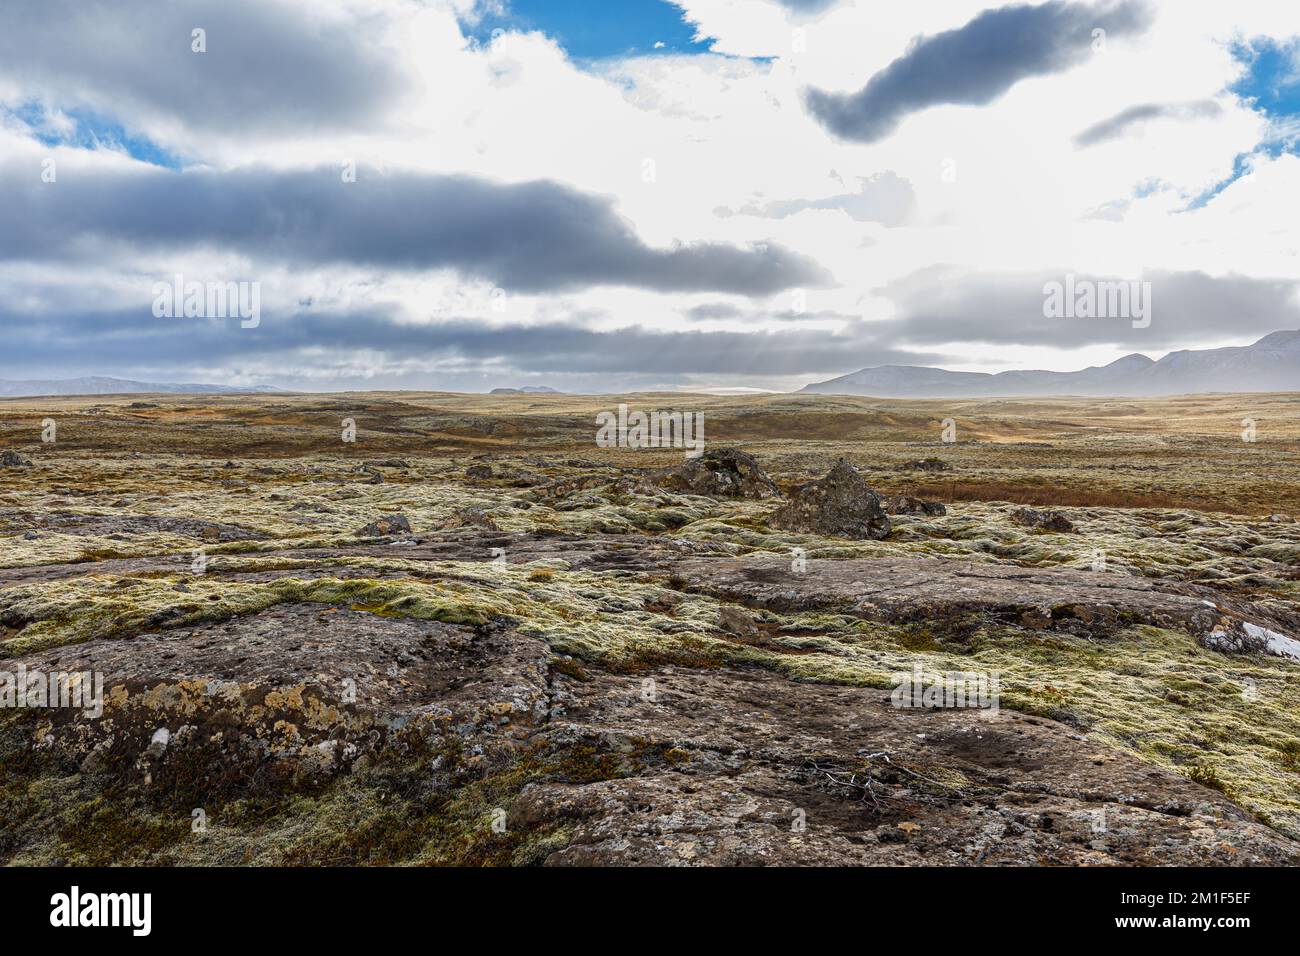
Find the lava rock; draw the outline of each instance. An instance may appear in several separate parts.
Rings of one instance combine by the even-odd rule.
[[[941,459],[931,457],[924,459],[909,461],[904,463],[899,466],[899,470],[910,471],[914,470],[932,472],[939,472],[951,470],[951,466],[946,462]]]
[[[1020,525],[1040,530],[1063,533],[1073,532],[1075,530],[1071,521],[1061,512],[1052,510],[1042,511],[1026,507],[1021,507],[1011,514],[1011,520]]]
[[[890,515],[898,515],[902,514],[911,515],[942,516],[946,514],[946,508],[943,504],[936,502],[928,502],[915,497],[899,494],[890,497],[883,502],[883,509]]]
[[[855,539],[884,539],[891,532],[891,523],[882,506],[880,497],[872,491],[856,468],[842,457],[824,478],[805,483],[791,492],[791,500],[772,514],[769,523],[773,528]]]
[[[412,531],[408,520],[404,515],[398,514],[381,516],[381,517],[362,528],[357,535],[361,537],[384,537],[399,534],[408,534]]]
[[[500,531],[499,527],[491,517],[481,508],[465,508],[459,510],[438,525],[439,530],[454,530],[473,527],[491,531]]]
[[[760,499],[780,497],[779,489],[753,457],[736,449],[710,449],[697,458],[688,459],[680,466],[660,476],[657,482],[660,486],[676,492],[708,497]]]

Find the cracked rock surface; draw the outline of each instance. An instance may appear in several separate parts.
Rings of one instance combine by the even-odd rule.
[[[457,759],[420,768],[425,784],[447,790],[508,772],[525,755],[543,755],[537,769],[500,801],[517,836],[563,833],[554,845],[543,840],[532,861],[549,865],[1080,864],[1300,864],[1300,847],[1212,790],[1087,739],[1060,723],[1007,711],[894,708],[886,690],[802,683],[754,669],[661,667],[614,673],[554,657],[544,643],[503,627],[468,627],[385,617],[337,606],[292,603],[234,620],[43,651],[20,659],[29,670],[104,672],[108,701],[99,720],[70,712],[29,726],[35,752],[111,789],[126,784],[155,794],[167,788],[220,803],[235,794],[272,796],[287,786],[329,790],[392,758],[416,766],[428,749]]]

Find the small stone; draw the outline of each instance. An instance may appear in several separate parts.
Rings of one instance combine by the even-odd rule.
[[[931,472],[938,472],[951,470],[951,466],[946,462],[941,459],[931,457],[924,459],[910,461],[906,462],[899,466],[899,470],[915,470]]]
[[[161,727],[156,730],[152,736],[151,741],[145,752],[146,756],[156,757],[162,754],[168,746],[171,738],[170,731],[165,727]]]
[[[401,514],[394,514],[381,517],[365,526],[357,532],[359,537],[374,538],[402,534],[408,534],[412,531],[408,519]]]

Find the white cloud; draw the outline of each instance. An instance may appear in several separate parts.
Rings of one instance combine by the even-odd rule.
[[[276,0],[306,23],[345,23],[359,51],[387,48],[397,87],[382,87],[366,112],[375,122],[348,124],[285,121],[253,133],[236,119],[168,113],[139,93],[112,99],[111,85],[90,99],[124,124],[197,163],[221,170],[257,164],[290,171],[350,160],[394,172],[464,173],[509,183],[545,179],[610,200],[646,243],[775,241],[820,261],[837,279],[834,288],[806,291],[807,312],[890,319],[894,312],[881,287],[939,263],[963,273],[1026,274],[1054,270],[1133,277],[1154,269],[1265,278],[1297,274],[1300,159],[1258,157],[1252,171],[1202,208],[1188,211],[1189,200],[1230,177],[1235,159],[1271,135],[1267,122],[1225,91],[1241,70],[1228,49],[1234,37],[1300,35],[1300,6],[1267,0],[1187,0],[1159,5],[1153,26],[1141,36],[1118,39],[1074,70],[1024,80],[986,106],[938,106],[912,115],[889,136],[871,145],[837,142],[807,112],[801,100],[805,89],[854,90],[899,56],[916,36],[957,28],[986,8],[987,0],[881,4],[875,0],[804,9],[770,0],[679,0],[687,17],[715,41],[717,55],[645,57],[580,69],[544,34],[508,33],[482,47],[465,40],[457,21],[484,8],[468,0],[439,3]],[[662,329],[788,330],[789,291],[745,302],[740,315],[693,321],[687,311],[719,296],[596,288],[510,298],[513,322],[552,323],[578,315],[593,329],[635,324]],[[417,276],[365,269],[290,269],[251,262],[227,250],[207,253],[210,272],[258,270],[282,285],[285,302],[310,297],[338,308],[381,301],[422,322],[440,320],[425,305],[449,288],[481,288],[448,272]],[[859,181],[889,174],[909,181],[915,201],[906,219],[889,229],[818,201],[855,192]],[[1111,139],[1080,150],[1077,134],[1138,104],[1213,101],[1220,111],[1137,124]],[[68,86],[38,72],[15,75],[0,68],[0,99],[12,105],[35,97],[56,108],[76,106]],[[55,155],[65,169],[130,163],[124,157],[36,145],[10,125],[0,146],[6,157]],[[1033,348],[957,348],[969,363],[1024,360],[1062,369],[1080,365],[1078,353]],[[202,270],[201,253],[145,256],[123,246],[105,254],[104,272],[126,264],[142,274],[180,262]],[[75,285],[87,274],[84,260],[41,268]],[[790,211],[785,216],[716,214],[775,203]],[[845,355],[845,371],[870,363],[871,356]],[[1095,346],[1088,361],[1117,357]]]

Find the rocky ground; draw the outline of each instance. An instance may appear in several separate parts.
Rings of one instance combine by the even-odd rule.
[[[1249,506],[1260,478],[1236,464],[1240,484],[1221,488],[1226,510],[944,496],[944,483],[1007,484],[1025,472],[1022,460],[990,474],[1006,452],[896,435],[796,449],[783,440],[715,442],[704,458],[592,451],[558,410],[536,430],[492,408],[474,416],[431,402],[398,433],[360,448],[278,453],[264,432],[281,431],[286,446],[314,422],[315,399],[283,400],[283,407],[182,409],[152,400],[148,411],[67,409],[69,441],[45,446],[12,427],[0,471],[0,673],[93,672],[104,679],[102,715],[67,707],[0,707],[0,858],[10,863],[684,865],[1294,864],[1300,861],[1300,531],[1288,509]],[[1095,477],[1082,467],[1102,440],[1117,469],[1151,467],[1175,496],[1184,470],[1117,425],[1103,435],[1055,437],[1053,482],[1083,496]],[[996,678],[997,706],[897,706],[906,675]],[[1213,475],[1237,449],[1193,437]],[[1270,482],[1297,452],[1285,442],[1263,449]]]

